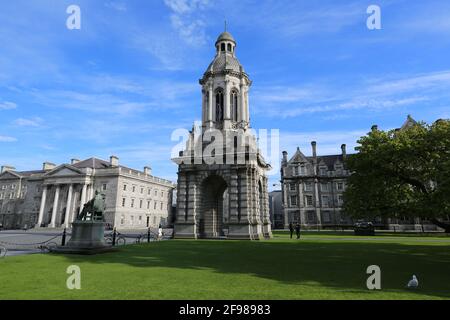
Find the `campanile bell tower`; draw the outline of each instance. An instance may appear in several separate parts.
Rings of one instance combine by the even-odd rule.
[[[174,161],[178,164],[177,210],[174,231],[174,238],[208,238],[247,239],[254,240],[272,237],[270,222],[266,171],[270,169],[260,152],[255,138],[250,129],[249,104],[248,92],[252,83],[236,56],[236,42],[232,35],[226,31],[220,34],[215,44],[215,57],[199,81],[202,88],[202,123],[200,128],[194,127],[187,142],[186,147]]]

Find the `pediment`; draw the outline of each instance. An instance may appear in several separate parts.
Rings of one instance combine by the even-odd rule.
[[[21,177],[17,174],[9,171],[7,171],[0,174],[0,179],[4,180],[13,179],[18,179]]]
[[[297,149],[296,153],[293,156],[289,161],[289,164],[296,163],[304,163],[309,162],[305,155],[299,150],[301,149]]]
[[[58,177],[59,176],[71,176],[78,175],[82,174],[82,172],[76,168],[75,168],[71,166],[63,165],[54,169],[47,173],[46,172],[46,176]]]

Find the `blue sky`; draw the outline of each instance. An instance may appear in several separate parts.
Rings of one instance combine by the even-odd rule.
[[[450,1],[304,1],[256,0],[252,1],[208,0],[19,0],[11,1],[1,0],[0,9],[0,164],[10,164],[21,170],[41,168],[42,162],[67,163],[72,158],[86,158],[95,156],[106,159],[113,154],[120,158],[121,163],[136,168],[151,165],[155,175],[175,180],[177,168],[170,160],[171,150],[177,142],[171,141],[172,130],[179,128],[191,129],[193,122],[201,117],[201,93],[198,81],[215,54],[214,42],[227,20],[229,30],[238,41],[237,55],[253,82],[250,98],[251,122],[255,129],[281,129],[281,149],[293,154],[298,145],[309,156],[311,140],[317,140],[319,154],[339,153],[341,144],[346,143],[351,151],[358,137],[368,132],[373,123],[386,130],[400,126],[409,113],[417,120],[430,122],[450,115]],[[82,15],[81,30],[67,30],[66,25],[66,8],[72,4],[80,5]],[[373,4],[381,6],[382,30],[367,30],[367,7]],[[278,180],[279,176],[271,176],[271,182]]]

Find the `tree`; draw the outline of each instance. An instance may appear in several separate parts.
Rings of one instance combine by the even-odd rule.
[[[358,153],[348,156],[347,167],[352,173],[349,179],[348,187],[344,195],[344,211],[349,215],[355,217],[373,218],[378,217],[385,218],[402,216],[427,218],[436,225],[444,229],[446,233],[450,233],[450,224],[443,222],[450,216],[450,120],[439,120],[431,125],[424,123],[413,123],[400,129],[385,131],[378,130],[376,126],[365,136],[358,140],[359,145],[356,149]]]

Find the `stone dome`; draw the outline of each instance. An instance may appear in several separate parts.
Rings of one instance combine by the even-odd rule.
[[[230,41],[236,44],[236,42],[234,38],[229,32],[225,31],[226,32],[221,33],[218,38],[216,42],[216,44],[222,41]]]
[[[220,54],[215,57],[215,58],[209,66],[206,72],[212,72],[217,73],[222,72],[226,70],[231,70],[236,72],[240,72],[241,70],[242,65],[240,63],[237,58],[230,54]],[[242,70],[243,72],[243,67]]]

